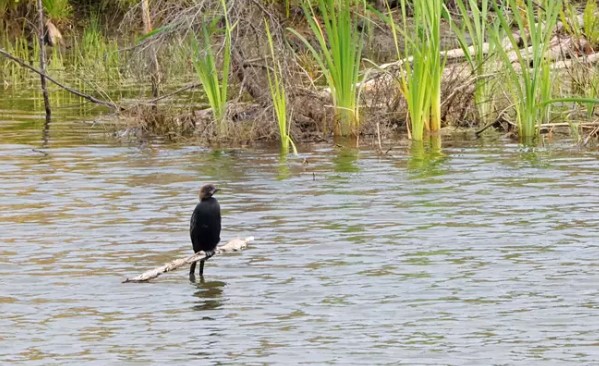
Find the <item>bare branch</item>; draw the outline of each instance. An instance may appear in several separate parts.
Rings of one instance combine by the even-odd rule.
[[[75,89],[65,85],[49,76],[43,72],[28,64],[24,61],[12,55],[0,47],[0,54],[9,59],[15,62],[21,66],[28,69],[41,76],[43,76],[49,81],[53,83],[59,87],[71,93],[87,100],[93,103],[103,105],[111,108],[117,111],[121,111],[125,109],[111,102],[104,101],[87,94],[81,92]]]
[[[123,283],[135,282],[134,283],[146,282],[159,276],[163,273],[169,272],[205,258],[207,256],[202,250],[192,256],[175,260],[154,269],[145,272],[138,276],[132,278],[128,278],[123,281]],[[215,255],[225,253],[237,251],[246,248],[248,243],[253,241],[255,237],[248,237],[244,239],[236,238],[221,246],[218,246],[215,251]]]

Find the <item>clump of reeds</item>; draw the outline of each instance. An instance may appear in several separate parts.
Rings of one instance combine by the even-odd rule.
[[[330,89],[337,114],[338,122],[335,126],[335,134],[344,136],[359,134],[360,121],[358,97],[358,85],[360,81],[360,65],[362,54],[362,44],[363,34],[358,28],[356,18],[351,15],[356,9],[352,9],[352,5],[359,5],[362,10],[365,6],[365,2],[358,0],[318,0],[317,5],[318,13],[310,1],[303,1],[302,6],[309,25],[319,45],[319,50],[315,49],[308,40],[296,31],[291,29],[296,36],[301,39],[317,61]],[[318,14],[322,19],[322,25],[318,19]]]
[[[218,127],[218,134],[224,137],[227,133],[226,113],[227,107],[228,83],[231,57],[231,35],[234,25],[230,24],[225,0],[221,0],[221,4],[223,9],[225,24],[224,45],[222,53],[222,61],[220,71],[217,65],[217,53],[214,49],[212,43],[212,36],[215,32],[216,24],[218,20],[213,21],[208,25],[204,24],[202,27],[202,33],[199,40],[196,39],[194,43],[195,53],[194,65],[206,96],[208,100]]]
[[[72,14],[73,10],[69,0],[44,0],[42,1],[45,12],[45,15],[50,19],[55,22],[68,21]]]
[[[545,58],[561,7],[561,0],[546,1],[543,6],[537,5],[534,0],[506,0],[506,6],[500,6],[495,2],[495,8],[500,26],[494,29],[492,36],[499,57],[504,67],[509,86],[509,97],[515,110],[517,124],[520,138],[528,141],[538,135],[538,125],[549,119],[549,104],[544,103],[551,98],[552,81],[550,75],[550,68],[549,61]],[[516,25],[522,37],[517,39],[512,30],[512,24]],[[506,37],[511,47],[507,50],[503,42]],[[520,39],[523,44],[523,49],[519,47]]]
[[[287,153],[290,146],[292,147],[294,153],[298,154],[294,143],[290,135],[290,132],[287,105],[287,95],[283,78],[283,68],[275,53],[272,35],[267,21],[265,19],[265,28],[269,46],[272,70],[267,67],[267,74],[270,94],[273,102],[273,107],[278,125],[282,152]]]
[[[456,0],[456,4],[459,10],[461,27],[452,22],[454,32],[456,35],[461,48],[463,49],[466,60],[471,67],[474,78],[474,101],[478,112],[478,116],[481,122],[486,123],[489,119],[491,111],[493,107],[492,88],[488,76],[492,71],[489,65],[489,58],[494,52],[487,40],[488,36],[489,16],[490,5],[489,0]]]
[[[78,43],[76,38],[72,49],[75,50],[71,56],[71,66],[78,71],[86,74],[86,79],[90,79],[90,75],[94,80],[119,81],[121,77],[120,69],[122,60],[121,59],[118,45],[116,40],[111,40],[104,36],[98,15],[92,13],[86,26]]]
[[[26,37],[20,36],[10,39],[6,35],[0,40],[0,44],[7,52],[16,57],[27,62],[33,62],[39,59],[39,53],[40,51],[38,42],[33,42],[31,45]],[[6,80],[10,79],[10,83],[13,84],[31,77],[31,73],[17,64],[2,57],[0,57],[0,75]]]
[[[412,139],[421,141],[425,130],[434,132],[439,130],[441,125],[441,79],[445,61],[441,57],[441,46],[440,27],[443,7],[442,0],[414,1],[414,23],[417,28],[413,33],[408,23],[407,0],[400,0],[402,23],[398,26],[394,20],[388,2],[387,4],[388,14],[385,18],[391,29],[394,38],[397,55],[400,62],[400,71],[399,84],[400,90],[407,103],[410,127],[408,131]],[[400,35],[403,40],[403,46],[399,42]]]

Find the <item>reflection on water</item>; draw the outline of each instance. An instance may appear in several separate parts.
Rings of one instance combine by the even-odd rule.
[[[442,151],[441,142],[441,136],[438,135],[434,136],[430,136],[424,141],[412,141],[410,146],[408,167],[410,171],[417,174],[430,175],[442,175],[445,161],[446,161],[447,157]]]
[[[195,278],[190,278],[197,289],[194,293],[193,296],[197,298],[196,303],[192,308],[197,311],[212,310],[221,308],[223,304],[223,290],[227,283],[220,281],[206,281],[202,276],[197,283]]]
[[[336,172],[355,173],[360,171],[359,166],[356,164],[358,159],[359,151],[357,148],[345,146],[340,146],[336,148],[335,155],[333,159],[334,167]]]
[[[278,166],[278,179],[280,180],[284,180],[290,177],[291,175],[289,164],[289,155],[286,151],[282,151],[279,153]]]
[[[599,231],[598,206],[599,154],[557,146],[524,150],[516,145],[480,141],[472,145],[444,141],[449,147],[441,149],[436,141],[414,144],[392,159],[365,148],[319,146],[303,147],[300,156],[281,157],[278,150],[246,149],[209,150],[191,146],[115,146],[91,133],[69,135],[59,123],[51,125],[49,147],[39,150],[41,127],[0,137],[0,364],[50,365],[113,364],[271,364],[308,363],[312,364],[527,365],[593,365],[599,358],[597,338]],[[189,282],[187,269],[165,274],[149,284],[120,284],[121,280],[190,253],[189,218],[197,200],[197,191],[203,182],[217,182],[222,189],[219,199],[223,214],[223,239],[254,234],[257,242],[243,252],[212,257],[205,279]]]

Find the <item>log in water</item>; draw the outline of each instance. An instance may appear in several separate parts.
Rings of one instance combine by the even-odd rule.
[[[123,283],[133,282],[135,283],[146,282],[159,276],[163,273],[169,272],[197,261],[204,259],[206,255],[202,250],[189,257],[177,259],[151,270],[149,270],[135,277],[125,279]],[[236,238],[223,245],[217,247],[215,251],[215,255],[230,252],[239,251],[247,247],[248,243],[254,240],[254,237],[247,237],[243,239]]]

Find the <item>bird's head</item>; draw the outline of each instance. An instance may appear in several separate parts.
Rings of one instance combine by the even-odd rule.
[[[201,187],[199,195],[200,200],[204,200],[209,198],[213,196],[218,190],[215,185],[211,184],[207,184]]]

